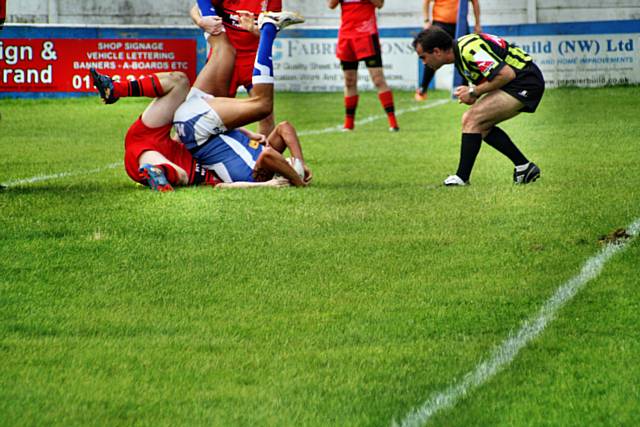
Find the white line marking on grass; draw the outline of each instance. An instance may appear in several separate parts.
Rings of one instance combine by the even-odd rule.
[[[39,182],[54,180],[63,178],[96,173],[122,166],[122,162],[118,162],[107,165],[103,167],[87,170],[71,172],[63,172],[55,174],[47,175],[40,175],[29,178],[19,179],[0,184],[1,185],[8,188],[26,184],[31,184]]]
[[[432,108],[451,102],[449,99],[443,99],[408,108],[400,109],[395,112],[397,117],[406,113]],[[297,134],[301,136],[322,134],[326,133],[341,132],[343,128],[341,125],[321,129],[301,131]],[[366,124],[382,119],[386,119],[387,115],[374,115],[356,121],[356,125],[360,126]]]
[[[423,426],[434,414],[443,409],[452,406],[462,397],[488,380],[513,361],[521,349],[540,334],[555,317],[558,311],[576,295],[590,280],[594,279],[599,275],[607,261],[617,253],[625,249],[640,232],[640,217],[628,227],[627,232],[631,237],[623,241],[608,244],[595,255],[586,261],[579,274],[573,277],[557,289],[555,293],[541,308],[536,317],[525,322],[515,335],[511,334],[501,345],[494,350],[490,358],[477,365],[473,371],[469,372],[457,383],[450,386],[445,390],[434,395],[419,407],[412,410],[399,424],[393,421],[391,425],[407,427]]]

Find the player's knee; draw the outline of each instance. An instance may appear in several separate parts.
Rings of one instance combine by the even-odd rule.
[[[189,87],[190,83],[188,78],[187,76],[184,72],[178,71],[172,71],[170,74],[170,78],[173,83],[176,87]]]
[[[373,75],[372,78],[373,83],[378,89],[385,88],[387,85],[385,78],[383,74],[379,74],[377,75]]]
[[[290,130],[292,127],[291,123],[285,120],[278,123],[277,128],[279,131],[283,131]]]
[[[345,75],[344,82],[346,87],[356,87],[357,83],[357,77],[356,77],[349,75]]]
[[[478,124],[477,117],[473,109],[468,109],[462,116],[462,127],[463,131],[471,130],[472,129],[476,128]]]
[[[266,97],[259,97],[255,98],[257,114],[260,118],[260,120],[265,118],[269,116],[272,112],[273,108],[273,100]]]

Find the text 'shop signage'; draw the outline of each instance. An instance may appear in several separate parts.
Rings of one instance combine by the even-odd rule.
[[[89,69],[96,68],[99,72],[124,79],[157,72],[180,71],[185,72],[191,81],[195,81],[197,61],[195,40],[185,39],[152,40],[148,39],[115,39],[111,40],[99,39],[0,39],[0,92],[93,92]]]

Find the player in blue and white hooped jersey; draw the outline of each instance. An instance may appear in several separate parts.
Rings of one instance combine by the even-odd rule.
[[[261,142],[262,136],[241,128],[209,136],[205,142],[198,144],[195,130],[197,121],[201,119],[200,115],[189,120],[195,123],[181,123],[175,124],[182,142],[194,157],[198,158],[200,163],[206,165],[211,170],[224,182],[239,182],[243,181],[250,182],[254,180],[253,171],[265,147]]]
[[[239,127],[260,120],[272,113],[274,82],[272,56],[273,43],[278,30],[292,24],[303,22],[303,18],[293,12],[265,12],[260,15],[258,21],[261,35],[252,78],[254,96],[246,99],[237,99],[221,97],[214,97],[196,88],[192,88],[186,100],[177,110],[174,116],[174,126],[178,136],[198,162],[216,173],[225,182],[250,181],[262,181],[268,179],[275,174],[281,175],[295,186],[306,186],[311,178],[311,173],[304,163],[302,152],[295,130],[289,123],[280,123],[268,138]],[[290,165],[281,154],[288,147],[294,159]]]

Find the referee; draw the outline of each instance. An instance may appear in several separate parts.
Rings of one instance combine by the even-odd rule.
[[[472,169],[483,140],[510,159],[515,166],[513,179],[516,184],[526,184],[534,181],[540,177],[540,169],[526,158],[505,132],[496,125],[517,115],[521,112],[534,113],[543,95],[544,89],[544,81],[541,71],[533,62],[531,57],[521,49],[496,36],[482,33],[465,35],[454,41],[448,33],[438,27],[431,27],[420,32],[413,42],[413,46],[424,64],[435,71],[445,64],[455,63],[457,69],[469,82],[470,86],[460,86],[455,89],[454,94],[460,102],[472,106],[463,114],[462,121],[461,153],[457,173],[445,179],[444,184],[448,186],[461,186],[468,185]]]

